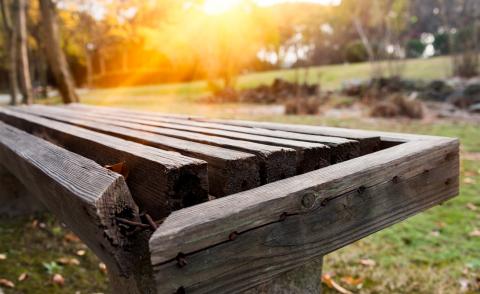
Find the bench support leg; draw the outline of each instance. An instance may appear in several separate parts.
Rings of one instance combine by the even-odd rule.
[[[244,294],[272,294],[277,293],[284,294],[288,293],[297,294],[321,294],[322,290],[322,286],[321,279],[322,273],[323,257],[313,260],[302,266],[294,269],[282,274],[267,282],[245,292]]]

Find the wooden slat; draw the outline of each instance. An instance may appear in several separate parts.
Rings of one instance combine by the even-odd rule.
[[[33,113],[54,119],[80,119],[118,126],[136,130],[148,132],[211,145],[255,154],[259,164],[261,184],[264,184],[292,176],[296,175],[296,151],[292,149],[255,143],[247,141],[227,139],[222,137],[212,136],[166,128],[157,127],[135,123],[125,122],[116,117],[104,117],[85,114],[60,108],[44,106],[31,106],[26,109]]]
[[[104,166],[124,162],[128,170],[127,183],[137,204],[157,219],[164,217],[174,210],[208,200],[208,189],[207,166],[205,162],[180,155],[176,153],[165,151],[91,131],[81,128],[3,108],[0,111],[0,120],[50,141],[71,151],[91,159]]]
[[[86,120],[70,118],[58,115],[54,117],[59,120],[95,131],[148,145],[154,147],[174,151],[190,157],[205,160],[208,164],[209,191],[211,195],[218,197],[224,196],[256,187],[260,185],[260,171],[259,163],[253,154],[208,145],[145,132]],[[22,107],[17,110],[39,115],[40,111],[30,108]],[[189,187],[182,187],[181,182],[179,188],[186,191],[190,191]],[[47,112],[43,113],[50,117]],[[196,194],[193,191],[188,193]]]
[[[346,245],[427,208],[442,202],[458,194],[458,141],[451,139],[414,141],[298,176],[280,181],[221,199],[180,210],[169,216],[150,239],[151,256],[159,293],[170,293],[183,286],[187,293],[202,293],[221,292],[236,293],[263,282],[282,272],[296,267],[316,256],[320,256]],[[184,253],[189,264],[181,269],[176,264],[175,257],[180,252]],[[234,241],[228,241],[233,231],[238,234]]]
[[[314,170],[329,165],[331,161],[332,151],[328,146],[323,144],[279,138],[255,135],[208,128],[189,126],[184,126],[177,124],[164,123],[157,121],[136,121],[137,123],[141,123],[159,127],[181,130],[235,139],[289,148],[297,150],[297,173],[299,174]],[[125,118],[130,116],[127,114],[118,112],[117,114],[125,119]],[[86,109],[92,109],[90,107]]]
[[[255,142],[271,144],[268,137],[290,140],[324,144],[331,147],[331,159],[332,163],[336,163],[360,156],[360,145],[359,141],[336,137],[332,137],[317,135],[313,135],[282,131],[238,126],[186,119],[183,117],[173,117],[167,114],[147,113],[139,113],[134,111],[113,109],[102,107],[74,107],[69,106],[65,108],[79,112],[85,115],[92,115],[111,118],[122,121],[139,123],[147,125],[156,126],[222,136],[234,139],[238,138],[236,133],[241,133],[259,136],[252,136],[246,137]],[[229,132],[216,132],[208,129],[228,131]]]
[[[114,271],[118,274],[129,274],[131,263],[124,254],[123,249],[129,246],[129,240],[125,238],[115,220],[115,216],[121,216],[138,222],[138,209],[131,196],[123,177],[100,166],[94,162],[13,127],[0,122],[0,161],[21,183],[73,231],[109,266],[109,270]]]

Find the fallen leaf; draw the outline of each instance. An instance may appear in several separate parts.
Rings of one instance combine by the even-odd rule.
[[[31,226],[34,230],[35,229],[38,227],[39,221],[35,219],[34,219],[31,224]]]
[[[71,233],[67,233],[66,235],[65,233],[64,239],[69,242],[73,242],[75,243],[80,242],[80,240],[75,234]]]
[[[466,184],[474,184],[475,182],[475,180],[474,179],[470,177],[465,177],[467,178],[464,178],[463,182]]]
[[[84,256],[86,253],[86,251],[84,250],[79,250],[75,253],[79,256]]]
[[[474,211],[475,211],[479,208],[474,204],[472,203],[468,203],[466,206],[469,210]]]
[[[376,262],[374,260],[370,259],[361,259],[360,261],[360,265],[361,264],[365,266],[372,267],[376,266]]]
[[[24,272],[25,273],[20,274],[18,278],[18,281],[21,282],[27,279],[28,277],[28,273]]]
[[[333,288],[334,289],[340,293],[345,294],[351,294],[353,293],[344,288],[335,282],[329,274],[326,274],[322,275],[322,282],[328,286],[329,288]]]
[[[475,229],[471,232],[470,232],[469,236],[472,237],[480,237],[480,230],[476,229]]]
[[[7,255],[5,253],[1,253],[0,256],[0,260],[6,260],[7,259]]]
[[[63,286],[65,283],[65,281],[62,275],[58,274],[54,274],[52,278],[52,283],[56,285]]]
[[[347,277],[344,277],[340,280],[347,284],[351,286],[357,286],[363,283],[363,279],[361,278],[354,278],[350,276],[345,276]]]
[[[105,165],[105,169],[106,168],[114,172],[121,174],[125,179],[128,177],[129,171],[127,167],[126,162],[122,162],[111,165]]]
[[[15,285],[12,281],[5,279],[1,278],[0,281],[0,286],[3,286],[9,288],[14,288],[15,286]]]
[[[107,273],[107,269],[106,265],[102,262],[100,263],[98,264],[100,265],[98,265],[101,272],[105,274]]]
[[[430,234],[435,237],[439,237],[440,236],[440,232],[437,230],[432,230]]]
[[[78,259],[74,258],[63,257],[58,259],[57,258],[57,262],[60,264],[65,265],[79,265],[80,263],[80,261]]]

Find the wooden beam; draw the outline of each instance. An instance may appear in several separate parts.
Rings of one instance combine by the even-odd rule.
[[[238,293],[270,279],[276,275],[297,267],[317,256],[321,256],[442,202],[458,194],[458,141],[453,139],[437,139],[428,141],[414,141],[398,145],[389,149],[334,165],[303,175],[283,180],[248,191],[178,211],[169,216],[150,239],[151,257],[159,293],[170,293],[182,287],[189,293],[207,293],[219,291]],[[181,253],[189,264],[179,269],[176,258]],[[236,236],[233,242],[231,236]]]
[[[85,120],[57,116],[56,119],[97,132],[102,133],[154,147],[177,152],[187,156],[203,160],[208,163],[209,193],[217,198],[256,187],[260,185],[260,171],[259,163],[253,154],[193,142],[131,129]],[[180,182],[178,188],[194,197],[197,193]],[[33,113],[39,115],[32,108],[15,108],[19,111]]]
[[[65,109],[45,106],[34,106],[22,108],[32,113],[43,116],[48,118],[71,122],[71,119],[84,120],[122,127],[186,140],[250,153],[255,154],[259,164],[260,178],[260,183],[263,184],[271,182],[296,175],[296,151],[292,149],[255,143],[241,140],[234,140],[215,136],[211,136],[190,132],[141,124],[122,121],[119,117],[104,117],[91,115]]]
[[[131,196],[123,177],[100,166],[94,162],[13,127],[0,122],[0,161],[21,183],[73,231],[114,271],[125,274],[129,273],[131,264],[122,250],[129,243],[115,219],[116,215],[133,220],[138,220],[138,209]]]
[[[238,126],[216,123],[205,121],[197,121],[189,119],[174,117],[169,116],[165,114],[140,114],[126,110],[121,112],[101,107],[64,107],[64,109],[74,110],[85,115],[91,115],[104,118],[114,118],[121,121],[138,123],[147,125],[189,131],[235,139],[238,139],[238,133],[254,135],[257,136],[248,136],[243,138],[254,142],[267,144],[286,146],[281,143],[277,144],[271,138],[286,140],[282,142],[287,144],[291,141],[300,141],[328,145],[331,149],[331,163],[336,163],[360,156],[360,145],[359,141],[342,138],[317,135],[313,135],[282,131]],[[218,132],[219,129],[224,132]]]
[[[254,135],[243,133],[236,133],[222,130],[194,127],[182,127],[179,125],[157,122],[153,125],[159,127],[182,130],[229,138],[234,138],[240,140],[254,142],[258,143],[295,149],[297,152],[297,174],[301,174],[307,172],[327,166],[331,163],[331,149],[327,146],[323,144],[292,140],[270,137]],[[125,116],[123,112],[121,116]]]
[[[28,132],[48,140],[71,151],[91,159],[103,166],[124,162],[128,171],[127,183],[137,204],[143,209],[156,218],[163,218],[174,210],[208,200],[208,189],[207,166],[205,162],[187,157],[174,153],[153,148],[66,124],[2,108],[0,112],[0,120]]]

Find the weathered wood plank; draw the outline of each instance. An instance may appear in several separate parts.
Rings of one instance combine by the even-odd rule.
[[[302,198],[306,193],[315,194],[314,203],[316,208],[322,201],[347,191],[369,186],[388,181],[402,172],[415,171],[421,169],[426,169],[433,163],[428,160],[438,158],[444,153],[456,155],[457,141],[446,139],[426,142],[420,141],[405,143],[377,153],[350,160],[299,176],[294,177],[260,187],[228,197],[177,211],[169,216],[157,231],[151,241],[155,253],[152,257],[155,263],[165,262],[175,255],[170,248],[177,248],[179,241],[182,245],[178,249],[183,252],[193,252],[217,243],[225,241],[225,237],[233,231],[244,231],[276,221],[283,212],[298,213],[304,211],[302,204]],[[210,232],[190,244],[189,237],[196,232],[204,230]],[[167,240],[172,236],[176,236],[175,240]],[[162,249],[157,245],[162,244]]]
[[[190,126],[190,127],[172,124],[159,122],[152,122],[149,124],[161,127],[182,130],[229,138],[234,138],[240,140],[249,141],[258,143],[295,149],[297,152],[297,174],[299,174],[314,170],[329,165],[331,161],[331,149],[327,146],[323,144],[300,141],[290,140],[278,138],[254,135],[243,133],[237,133],[228,131],[196,127]],[[127,115],[122,113],[122,116],[129,116]]]
[[[213,120],[195,117],[191,119],[200,121],[220,123],[230,125],[264,129],[289,132],[304,134],[325,136],[338,137],[359,141],[360,143],[360,155],[368,154],[382,149],[382,140],[380,139],[380,135],[373,132],[370,133],[362,131],[339,128],[326,127],[306,125],[299,125],[264,122],[233,120],[219,120],[215,119]],[[393,142],[406,142],[403,140],[396,140]]]
[[[0,122],[0,161],[34,195],[49,209],[65,223],[114,271],[124,273],[129,273],[130,262],[122,250],[129,242],[116,222],[115,217],[120,216],[134,220],[138,213],[138,209],[131,196],[123,177],[100,166],[94,162],[13,127]]]
[[[397,146],[306,174],[263,186],[256,189],[178,211],[170,216],[154,234],[150,241],[152,260],[159,293],[170,293],[182,287],[189,293],[238,293],[291,269],[298,267],[314,257],[321,256],[404,219],[427,208],[440,203],[458,194],[458,141],[445,139],[425,141],[414,141]],[[179,269],[174,258],[180,251],[186,256],[188,265]],[[228,241],[233,231],[237,233],[234,241]]]
[[[77,111],[85,115],[93,115],[98,117],[109,118],[122,121],[138,123],[148,125],[175,129],[214,135],[235,139],[238,139],[238,133],[249,134],[258,136],[248,136],[247,139],[254,142],[272,144],[269,137],[286,140],[287,144],[290,140],[324,144],[331,147],[331,162],[336,163],[360,156],[360,145],[359,141],[342,138],[317,135],[313,135],[282,131],[238,126],[201,121],[190,120],[183,117],[173,117],[167,114],[147,113],[140,113],[133,111],[126,110],[120,111],[119,110],[101,107],[71,107],[69,106],[64,108]],[[216,132],[212,130],[222,130],[228,132]],[[273,144],[276,144],[274,139]]]
[[[296,175],[296,151],[292,149],[255,143],[249,141],[235,140],[215,136],[211,136],[168,128],[164,128],[123,121],[115,117],[105,117],[86,114],[60,108],[44,106],[31,106],[26,109],[32,113],[49,118],[62,120],[62,118],[71,119],[80,119],[112,125],[177,138],[211,145],[229,149],[251,153],[256,155],[256,159],[259,163],[260,179],[260,183],[264,184],[292,176]]]
[[[91,159],[104,166],[124,162],[129,172],[127,179],[127,183],[137,204],[142,209],[146,211],[156,218],[161,218],[166,216],[172,211],[182,207],[208,200],[208,183],[206,162],[190,158],[174,153],[153,148],[66,124],[2,108],[0,112],[0,120],[50,141],[71,151]]]
[[[111,125],[87,120],[71,118],[59,115],[51,116],[44,112],[44,114],[57,120],[106,134],[158,148],[174,151],[190,157],[197,158],[206,161],[208,165],[209,193],[214,196],[219,197],[250,189],[260,185],[260,168],[259,163],[253,154],[222,148],[160,135]],[[22,107],[24,108],[15,108],[19,111],[26,112],[37,115],[40,113],[30,108]],[[181,186],[184,184],[180,183],[178,188],[194,196],[196,193],[186,186]]]

